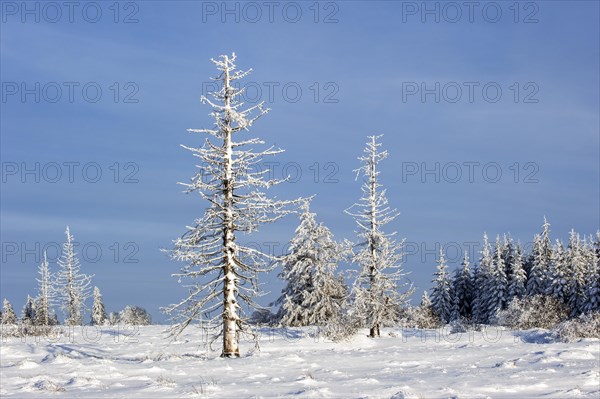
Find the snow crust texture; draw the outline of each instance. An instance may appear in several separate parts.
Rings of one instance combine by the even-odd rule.
[[[594,338],[573,343],[551,342],[545,330],[530,330],[518,333],[494,327],[482,332],[451,334],[443,330],[383,329],[381,339],[368,339],[366,329],[349,341],[336,343],[321,338],[316,328],[260,329],[260,352],[249,337],[241,339],[242,357],[238,359],[220,358],[220,347],[211,351],[205,344],[207,337],[200,328],[190,327],[174,342],[165,335],[166,326],[122,327],[73,327],[74,335],[53,340],[45,339],[3,337],[0,349],[0,396],[15,398],[70,397],[85,398],[200,398],[209,397],[244,398],[267,397],[382,398],[596,398],[600,397],[600,342]]]

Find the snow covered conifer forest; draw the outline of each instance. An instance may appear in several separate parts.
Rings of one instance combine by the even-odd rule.
[[[538,2],[463,4],[452,2],[202,2],[129,2],[65,5],[53,2],[2,2],[2,272],[0,322],[0,396],[10,398],[222,398],[277,397],[369,398],[598,398],[600,394],[600,225],[590,204],[597,200],[597,169],[597,84],[598,5],[579,4],[561,9]],[[65,115],[53,142],[45,137]],[[581,25],[559,20],[574,15]]]

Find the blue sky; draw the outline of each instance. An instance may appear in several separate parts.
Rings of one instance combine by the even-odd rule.
[[[272,190],[281,199],[317,194],[312,208],[338,239],[354,239],[354,221],[342,212],[361,195],[353,171],[368,135],[381,133],[390,157],[380,166],[391,204],[402,213],[389,227],[411,243],[404,267],[420,291],[428,288],[435,265],[435,245],[445,246],[452,261],[465,248],[476,254],[484,230],[492,237],[506,232],[526,243],[540,229],[544,215],[551,221],[553,237],[565,239],[570,228],[587,235],[599,229],[600,172],[599,113],[599,2],[583,1],[478,2],[470,21],[469,10],[457,3],[369,1],[327,2],[277,2],[270,23],[268,3],[226,3],[232,13],[224,13],[222,2],[143,1],[120,3],[118,16],[112,2],[77,2],[70,22],[67,8],[60,14],[38,2],[28,2],[29,15],[20,2],[3,2],[0,34],[2,97],[0,116],[2,169],[1,212],[2,255],[0,293],[20,309],[28,293],[35,294],[35,278],[41,247],[54,254],[68,224],[80,245],[83,272],[94,274],[109,310],[119,310],[129,303],[146,307],[158,322],[164,320],[158,309],[179,299],[185,292],[170,275],[180,267],[161,253],[206,207],[196,195],[183,195],[177,181],[187,181],[194,172],[195,159],[178,144],[197,145],[202,139],[185,130],[210,126],[209,109],[198,101],[215,71],[209,58],[236,51],[240,69],[251,68],[252,97],[266,100],[272,111],[255,125],[252,133],[287,151],[273,160],[275,176],[302,171],[297,180]],[[298,223],[293,215],[247,239],[265,247],[276,241],[280,252]],[[274,299],[282,287],[275,273],[264,277],[265,304]],[[434,9],[439,6],[439,22],[422,8]]]

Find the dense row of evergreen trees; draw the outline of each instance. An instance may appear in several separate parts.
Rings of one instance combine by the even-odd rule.
[[[506,234],[502,239],[498,236],[493,247],[489,242],[487,235],[483,236],[483,246],[479,263],[471,268],[466,253],[461,266],[450,275],[442,252],[440,255],[431,293],[431,308],[442,323],[458,320],[467,320],[478,323],[495,323],[498,312],[506,309],[513,299],[541,295],[551,297],[568,307],[571,318],[582,314],[600,311],[600,231],[596,236],[583,238],[572,229],[566,248],[563,242],[557,239],[553,245],[550,236],[550,225],[545,219],[541,233],[534,236],[532,253],[524,253],[520,243],[516,243]]]
[[[484,233],[480,262],[472,266],[466,252],[460,266],[450,273],[443,253],[441,250],[430,296],[426,292],[416,312],[424,313],[416,317],[427,321],[429,312],[440,324],[459,320],[484,324],[496,323],[499,312],[507,309],[512,300],[542,295],[552,298],[567,307],[571,317],[600,311],[600,277],[598,273],[600,258],[600,234],[582,239],[580,235],[571,230],[568,246],[557,240],[553,246],[550,237],[550,225],[545,219],[541,233],[534,236],[532,253],[524,253],[520,242],[515,243],[509,235],[498,236],[493,246]],[[357,287],[361,282],[357,279],[351,290],[345,286],[341,277],[334,275],[339,261],[353,258],[342,254],[348,253],[348,247],[334,242],[328,228],[315,222],[315,213],[310,213],[307,202],[300,217],[301,222],[292,241],[289,254],[283,258],[283,270],[280,277],[286,281],[286,286],[276,304],[282,305],[276,316],[277,323],[287,326],[326,325],[339,320],[342,315],[355,313],[372,299],[367,290],[361,293],[363,304],[356,300]],[[365,310],[367,314],[377,314],[379,325],[392,324],[406,315],[399,303],[390,303],[387,296],[380,294],[372,300],[381,308]],[[371,323],[363,321],[358,323],[361,327],[370,327]],[[344,320],[350,323],[356,322],[356,318],[352,317]],[[390,286],[390,292],[397,291],[398,286]]]

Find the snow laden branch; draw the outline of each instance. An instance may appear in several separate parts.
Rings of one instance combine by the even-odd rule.
[[[282,201],[270,198],[262,191],[282,182],[270,179],[258,165],[266,157],[276,155],[284,151],[271,147],[261,150],[255,149],[265,144],[261,139],[243,137],[258,119],[269,111],[263,103],[247,108],[239,100],[245,89],[234,89],[232,82],[243,78],[251,72],[236,70],[235,53],[231,56],[224,55],[212,60],[219,72],[214,79],[220,82],[220,88],[201,100],[212,108],[213,127],[208,129],[188,129],[189,132],[206,135],[200,147],[182,146],[200,160],[199,170],[188,183],[182,183],[188,193],[198,193],[206,205],[205,213],[179,238],[174,241],[174,249],[169,251],[172,258],[185,263],[180,272],[173,275],[181,282],[187,281],[188,294],[183,300],[164,309],[167,313],[172,315],[174,322],[171,332],[175,337],[194,321],[204,323],[213,330],[213,339],[223,338],[222,357],[239,357],[239,335],[246,323],[243,311],[258,307],[253,299],[261,294],[257,277],[259,273],[271,270],[278,258],[259,250],[238,244],[236,240],[240,234],[248,234],[257,231],[262,224],[274,222],[293,211],[294,206],[301,200]]]
[[[397,217],[398,211],[389,207],[385,190],[378,180],[380,172],[377,168],[379,163],[388,156],[387,151],[381,150],[378,140],[381,136],[370,136],[363,154],[359,159],[363,165],[355,170],[357,179],[363,177],[362,191],[363,195],[359,201],[346,210],[349,215],[353,216],[358,226],[358,242],[352,247],[352,261],[359,266],[359,272],[352,289],[351,296],[352,300],[351,315],[356,321],[358,325],[370,328],[370,337],[380,336],[380,326],[389,325],[398,320],[400,308],[405,305],[407,299],[413,292],[413,288],[407,282],[401,283],[405,275],[401,267],[402,250],[403,240],[397,242],[394,237],[396,233],[384,233],[383,227]]]

